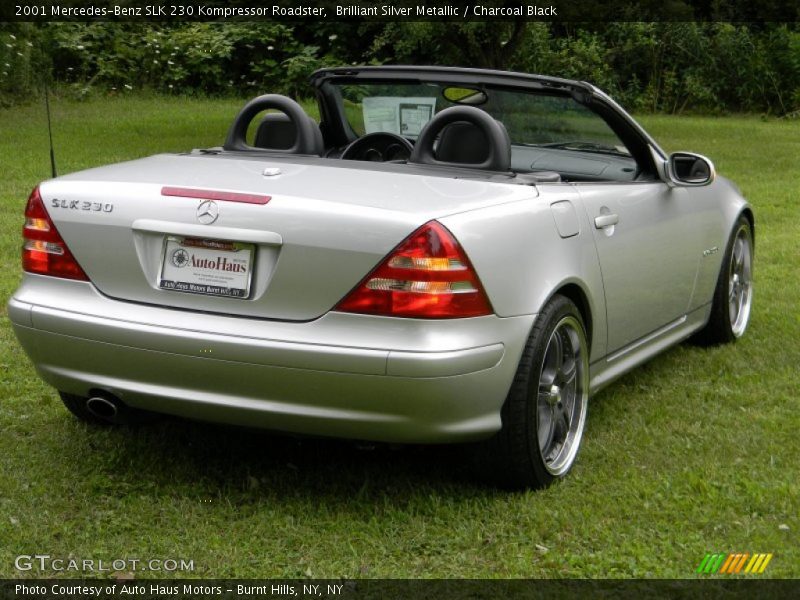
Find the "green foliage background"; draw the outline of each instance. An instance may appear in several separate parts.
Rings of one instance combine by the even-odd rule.
[[[144,90],[166,93],[197,95],[245,96],[269,91],[303,96],[305,80],[312,71],[325,66],[355,64],[433,64],[510,69],[587,80],[609,92],[627,108],[638,112],[683,113],[755,112],[782,115],[800,110],[800,33],[797,23],[655,22],[616,22],[591,24],[507,22],[335,22],[310,25],[267,21],[232,23],[0,23],[0,104],[15,104],[36,94],[45,78],[70,95],[123,94]]]

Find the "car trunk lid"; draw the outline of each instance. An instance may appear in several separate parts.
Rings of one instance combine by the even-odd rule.
[[[72,174],[43,183],[40,189],[46,208],[72,253],[98,290],[112,298],[199,311],[294,321],[311,320],[331,310],[360,280],[412,231],[429,220],[464,211],[536,196],[536,188],[471,179],[402,173],[394,164],[388,170],[360,169],[357,162],[343,167],[324,159],[301,161],[190,154],[156,156]]]

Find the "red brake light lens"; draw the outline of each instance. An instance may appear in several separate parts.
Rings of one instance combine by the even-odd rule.
[[[25,223],[23,227],[23,235],[24,241],[22,253],[22,266],[25,271],[38,274],[71,279],[88,281],[88,278],[69,250],[56,228],[45,208],[37,186],[29,196],[25,212]]]
[[[271,196],[254,194],[231,192],[216,190],[176,187],[166,186],[161,189],[161,196],[171,196],[211,200],[236,202],[262,205],[266,204],[271,200]]]
[[[431,221],[418,229],[407,238],[346,297],[334,310],[345,312],[415,318],[458,318],[488,315],[493,312],[484,290],[468,258],[459,243],[445,227],[436,221]]]

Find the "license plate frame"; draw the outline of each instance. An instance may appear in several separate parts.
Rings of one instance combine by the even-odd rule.
[[[208,238],[169,235],[164,238],[160,265],[156,285],[160,290],[195,295],[241,299],[249,299],[250,295],[256,252],[255,244]]]

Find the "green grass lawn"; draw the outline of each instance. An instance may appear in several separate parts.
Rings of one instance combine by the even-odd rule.
[[[0,577],[15,577],[16,555],[43,553],[66,558],[182,558],[194,560],[194,577],[691,577],[706,552],[774,552],[767,576],[800,577],[800,370],[800,256],[800,122],[735,118],[643,117],[643,123],[667,150],[691,150],[711,156],[720,172],[736,181],[756,212],[756,291],[754,313],[748,334],[734,346],[706,349],[681,345],[619,381],[592,400],[584,444],[576,467],[565,481],[541,492],[507,493],[484,488],[468,479],[457,448],[356,448],[336,441],[298,440],[263,433],[171,420],[133,430],[103,430],[84,426],[66,413],[55,392],[40,381],[14,338],[4,307],[20,278],[19,252],[23,205],[32,186],[49,175],[45,118],[41,105],[0,111],[0,316]],[[59,100],[53,106],[58,164],[62,172],[168,151],[220,144],[240,101],[123,98],[76,103]]]

